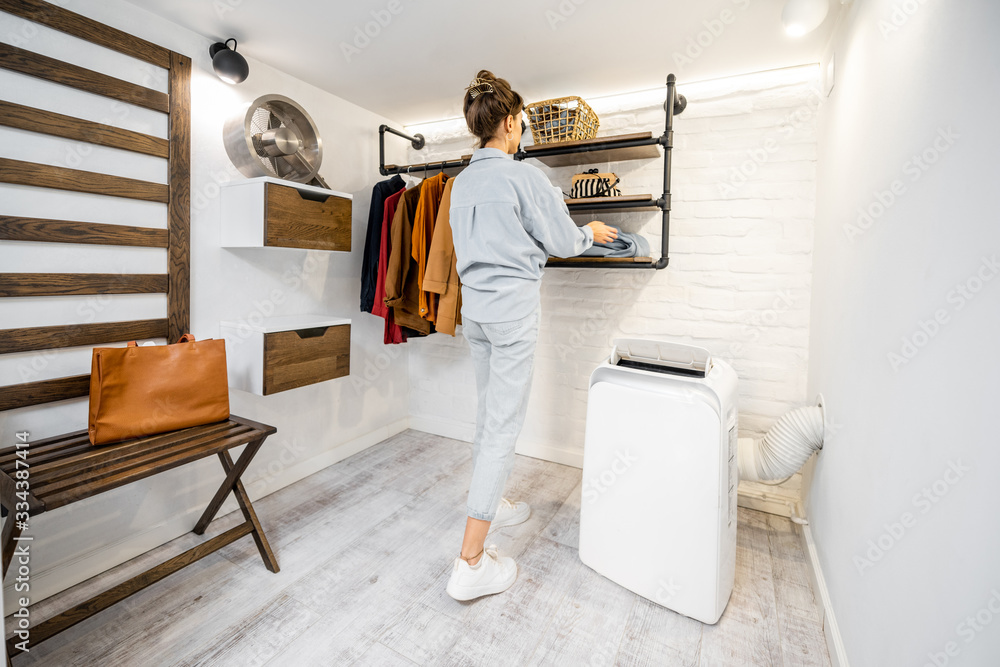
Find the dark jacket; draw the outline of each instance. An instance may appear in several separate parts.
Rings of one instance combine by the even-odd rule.
[[[392,178],[378,183],[373,187],[363,258],[361,283],[360,307],[362,312],[371,312],[375,296],[384,206],[385,199],[392,194],[401,190],[405,187],[405,182],[398,174]]]

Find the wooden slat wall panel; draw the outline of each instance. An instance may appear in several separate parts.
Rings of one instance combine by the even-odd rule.
[[[0,411],[73,398],[89,395],[90,374],[36,382],[5,386],[0,386]]]
[[[8,216],[0,216],[0,240],[133,246],[166,248],[168,240],[167,230],[135,226]]]
[[[164,68],[169,67],[169,51],[165,48],[60,7],[38,0],[0,0],[0,10],[47,26],[54,29]]]
[[[161,138],[0,100],[1,125],[168,159],[169,183],[165,185],[128,178],[0,158],[0,182],[157,202],[168,205],[168,229],[0,215],[0,239],[162,247],[168,250],[168,274],[0,274],[0,297],[95,294],[168,293],[167,319],[0,330],[0,352],[28,351],[163,336],[177,337],[189,330],[190,230],[190,97],[191,59],[42,0],[0,0],[0,10],[41,24],[169,70],[169,94],[164,93],[0,42],[0,68],[169,114],[169,138]],[[0,387],[0,411],[88,395],[89,374]]]
[[[154,338],[164,338],[167,334],[167,320],[163,318],[120,322],[79,324],[56,326],[48,326],[0,330],[0,354],[37,350],[62,348]]]
[[[168,201],[168,185],[111,175],[8,159],[0,158],[0,182],[22,185],[51,188],[164,203]]]
[[[141,153],[158,157],[167,158],[169,141],[165,139],[69,116],[0,100],[0,124],[20,129]]]
[[[190,155],[190,96],[191,58],[171,52],[171,64],[169,74],[170,107],[169,120],[170,152],[169,160],[168,245],[168,273],[169,279],[168,300],[169,340],[176,340],[190,330]]]
[[[17,72],[154,110],[166,113],[168,109],[168,96],[160,92],[62,61],[6,44],[0,42],[0,67]]]
[[[152,293],[165,293],[167,289],[167,276],[163,274],[97,274],[93,273],[73,274],[38,273],[1,273],[0,278],[0,297],[49,296],[66,295]]]

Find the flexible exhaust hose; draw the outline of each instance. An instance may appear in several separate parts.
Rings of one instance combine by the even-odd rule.
[[[824,426],[823,408],[819,406],[807,406],[797,408],[783,415],[761,439],[738,438],[738,460],[739,476],[741,480],[756,481],[775,480],[787,478],[799,470],[814,452],[823,448]]]

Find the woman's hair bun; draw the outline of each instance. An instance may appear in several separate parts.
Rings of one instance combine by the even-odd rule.
[[[497,131],[500,123],[509,115],[517,115],[524,106],[524,99],[512,89],[508,81],[497,77],[489,70],[481,69],[467,87],[464,98],[463,111],[469,128],[473,135],[480,139],[480,147],[484,146]]]

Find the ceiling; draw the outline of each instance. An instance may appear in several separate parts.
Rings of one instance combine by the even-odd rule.
[[[296,0],[279,3],[269,0],[128,0],[133,4],[213,39],[237,38],[240,52],[400,123],[409,124],[460,116],[463,89],[482,67],[508,80],[529,101],[575,94],[585,98],[663,86],[667,73],[674,72],[681,83],[817,62],[842,8],[838,0],[830,0],[830,12],[822,26],[803,38],[786,37],[779,20],[785,0],[616,0],[504,0],[500,3],[464,0]]]

